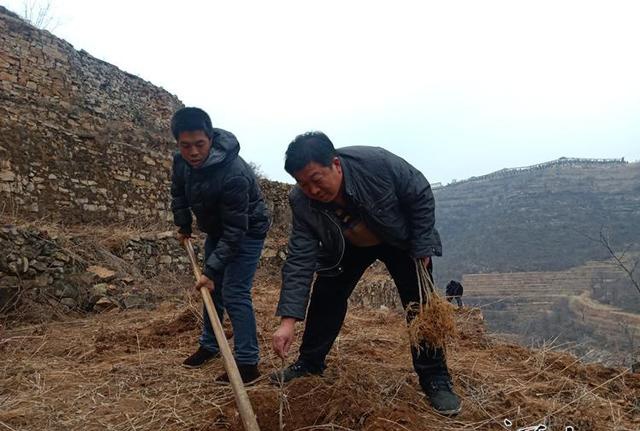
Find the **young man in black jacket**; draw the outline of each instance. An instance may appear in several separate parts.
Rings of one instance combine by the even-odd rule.
[[[340,330],[347,312],[347,300],[364,272],[377,258],[384,263],[393,278],[404,306],[420,300],[415,263],[419,258],[432,270],[431,256],[441,256],[441,240],[435,227],[434,200],[429,183],[418,170],[401,158],[381,148],[373,147],[344,147],[336,150],[327,136],[319,131],[298,136],[289,146],[286,153],[285,170],[297,180],[297,186],[290,192],[290,204],[293,217],[288,256],[283,268],[282,288],[277,313],[281,318],[281,324],[273,337],[273,348],[281,357],[285,357],[293,340],[295,322],[304,320],[313,276],[317,273],[306,318],[306,323],[298,360],[282,372],[285,381],[309,374],[322,374],[325,367],[325,358]],[[421,385],[434,408],[441,414],[453,415],[460,411],[460,401],[454,392],[442,349],[423,344],[420,349],[412,349],[413,364]],[[277,373],[270,378],[277,380],[281,375]]]
[[[194,286],[198,290],[204,285],[211,291],[217,312],[221,320],[226,309],[232,324],[234,333],[234,354],[243,382],[248,383],[259,377],[259,352],[255,319],[251,295],[252,282],[270,222],[267,210],[255,174],[251,168],[239,155],[239,143],[233,134],[221,129],[213,128],[209,117],[203,110],[196,108],[183,108],[175,113],[171,122],[172,132],[177,141],[178,149],[173,162],[171,192],[174,223],[180,227],[178,236],[181,241],[191,235],[192,213],[196,216],[199,229],[207,234],[205,245],[205,260],[202,278]],[[219,355],[219,350],[207,312],[203,310],[204,322],[199,349],[184,361],[183,365],[192,368],[199,367]],[[229,382],[226,373],[215,379],[221,383]]]

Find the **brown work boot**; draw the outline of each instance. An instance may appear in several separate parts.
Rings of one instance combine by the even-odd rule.
[[[261,375],[257,364],[252,364],[248,365],[238,364],[237,367],[242,380],[245,386],[251,386],[257,382]],[[215,384],[224,385],[229,385],[230,383],[228,375],[225,371],[224,373],[217,377],[214,381]]]

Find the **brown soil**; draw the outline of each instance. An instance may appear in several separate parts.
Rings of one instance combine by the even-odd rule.
[[[554,431],[571,424],[577,430],[640,430],[640,376],[623,370],[582,364],[575,357],[549,349],[533,350],[500,342],[485,335],[480,310],[457,310],[458,340],[447,348],[456,390],[463,398],[463,411],[457,418],[445,418],[436,414],[425,401],[411,366],[407,333],[402,312],[353,308],[330,355],[324,378],[303,378],[284,387],[284,430],[488,430],[511,429],[544,422]],[[158,305],[156,310],[108,312],[101,315],[5,330],[0,341],[0,428],[11,430],[194,430],[243,429],[230,388],[214,386],[211,380],[223,370],[220,360],[196,371],[182,368],[179,363],[196,348],[199,323],[193,307],[169,302]],[[269,339],[278,322],[274,316],[278,279],[263,272],[254,291],[263,359],[260,367],[265,374],[276,370],[281,364],[270,351]],[[280,389],[264,380],[248,390],[262,430],[279,430]],[[512,428],[503,425],[504,418],[512,420]]]

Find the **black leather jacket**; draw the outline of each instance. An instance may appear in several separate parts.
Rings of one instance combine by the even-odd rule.
[[[415,257],[442,256],[440,236],[435,228],[435,204],[430,185],[423,174],[403,159],[386,150],[376,147],[354,146],[337,149],[343,172],[345,196],[359,212],[366,225],[386,243],[409,252]],[[289,196],[293,219],[291,235],[289,241],[289,254],[282,270],[282,286],[277,315],[304,319],[312,280],[315,272],[320,276],[334,276],[342,271],[340,264],[344,252],[345,242],[340,226],[334,214],[326,205],[308,198],[299,187],[294,187]]]

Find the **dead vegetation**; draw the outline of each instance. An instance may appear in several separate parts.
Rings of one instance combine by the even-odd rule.
[[[447,349],[456,387],[463,399],[463,414],[450,420],[431,411],[420,390],[410,363],[409,342],[402,313],[393,310],[352,310],[329,358],[329,367],[324,378],[305,378],[284,387],[285,400],[282,402],[281,391],[264,380],[248,390],[262,430],[280,430],[279,408],[283,405],[282,421],[285,430],[496,430],[515,429],[526,425],[546,423],[552,430],[571,425],[577,430],[635,430],[640,427],[640,377],[622,369],[580,364],[578,359],[548,346],[534,351],[514,345],[499,343],[484,334],[480,310],[456,310],[456,322],[461,336]],[[0,427],[11,430],[52,429],[78,430],[242,430],[230,388],[213,386],[213,377],[223,369],[219,361],[203,369],[187,370],[180,367],[181,360],[193,350],[200,327],[195,314],[183,302],[164,302],[155,310],[116,311],[92,317],[5,330],[0,342]],[[278,321],[273,316],[277,279],[261,275],[254,291],[263,356],[261,366],[265,374],[282,366],[271,353],[267,344]],[[514,428],[506,428],[503,420],[510,419]]]
[[[411,303],[407,308],[407,315],[411,317],[408,329],[410,342],[413,347],[420,349],[425,341],[434,347],[446,349],[447,344],[454,341],[457,334],[452,305],[445,301],[435,288],[434,284],[422,262],[417,258],[416,269],[420,294],[420,303]]]
[[[410,336],[403,313],[393,309],[352,308],[328,359],[328,368],[323,378],[303,378],[282,388],[268,384],[266,377],[248,391],[262,430],[490,430],[509,429],[542,423],[555,430],[571,425],[576,430],[608,430],[627,431],[640,429],[640,376],[627,370],[586,364],[548,344],[534,350],[499,341],[485,334],[483,318],[479,309],[452,309],[447,302],[442,302],[458,337],[446,337],[447,354],[456,389],[463,401],[463,412],[456,418],[439,417],[426,402],[413,371],[409,352]],[[201,370],[185,370],[179,364],[196,346],[199,332],[201,304],[184,291],[192,285],[188,267],[184,274],[163,272],[153,279],[136,278],[131,289],[144,285],[165,293],[151,309],[123,310],[116,308],[101,314],[64,314],[51,305],[31,304],[42,320],[12,321],[10,328],[0,328],[0,430],[242,430],[230,388],[212,385],[213,378],[223,370],[220,360]],[[254,294],[262,356],[261,369],[265,375],[284,365],[270,350],[270,337],[279,322],[274,316],[279,285],[278,272],[266,265],[259,269]],[[97,248],[119,247],[121,235],[140,235],[134,231],[92,231]],[[70,242],[66,248],[93,263],[100,258]],[[426,324],[430,328],[444,325],[443,320]],[[446,327],[440,334],[453,334],[453,328]],[[51,228],[51,235],[62,235]]]

